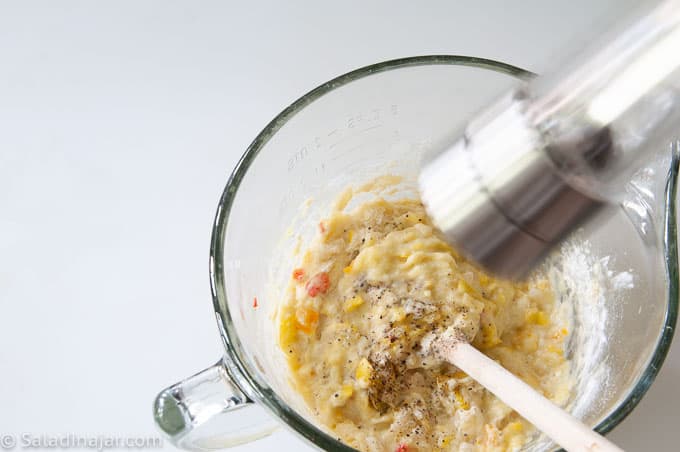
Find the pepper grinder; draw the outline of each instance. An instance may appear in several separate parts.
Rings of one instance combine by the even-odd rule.
[[[680,1],[663,1],[646,15],[623,29],[609,34],[608,38],[551,74],[538,77],[515,88],[470,121],[457,139],[428,158],[422,166],[418,181],[422,200],[433,222],[462,253],[494,274],[513,279],[524,277],[549,250],[593,212],[606,203],[619,201],[634,173],[664,149],[680,129]]]

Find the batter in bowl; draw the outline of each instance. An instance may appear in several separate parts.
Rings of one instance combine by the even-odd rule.
[[[568,334],[567,323],[556,306],[549,280],[537,274],[528,283],[513,283],[492,278],[457,254],[431,225],[419,200],[382,196],[400,181],[393,177],[382,177],[356,190],[349,189],[341,195],[327,218],[319,224],[317,237],[310,243],[298,266],[291,270],[291,282],[277,316],[280,346],[288,361],[292,383],[319,422],[343,442],[361,451],[493,451],[520,450],[534,432],[532,426],[456,367],[436,360],[427,353],[429,343],[446,330],[454,331],[557,404],[565,404],[572,388],[568,362],[564,357],[564,341]],[[357,204],[356,198],[370,198]]]

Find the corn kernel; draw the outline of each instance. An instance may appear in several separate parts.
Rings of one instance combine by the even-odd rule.
[[[498,334],[496,326],[493,322],[489,324],[484,324],[482,327],[482,346],[486,348],[490,348],[502,342]]]
[[[355,310],[359,307],[365,302],[362,296],[361,295],[357,295],[347,300],[344,305],[344,311],[347,312],[351,312]]]
[[[526,318],[527,322],[541,326],[545,326],[549,324],[549,319],[546,314],[542,311],[531,311],[526,314]]]
[[[319,313],[315,310],[303,307],[299,307],[296,311],[296,315],[295,317],[298,329],[308,334],[310,334],[314,331],[319,318]]]
[[[362,358],[358,365],[356,369],[355,375],[358,383],[360,383],[364,387],[368,386],[373,369],[370,363],[366,358]]]
[[[343,397],[347,399],[347,398],[351,397],[354,391],[354,390],[353,386],[349,384],[344,384],[346,385],[343,385],[340,392]]]
[[[293,315],[288,315],[283,317],[280,325],[279,334],[279,343],[282,349],[286,349],[290,347],[296,340],[297,331],[295,319]]]
[[[568,331],[567,328],[563,328],[560,330],[560,334],[563,336],[567,336],[568,335]]]
[[[563,357],[564,353],[562,348],[553,345],[549,345],[547,348],[548,351],[552,353],[554,353],[561,357]]]
[[[408,213],[404,215],[404,222],[405,222],[411,225],[418,223],[418,215],[413,213],[414,212],[408,212]]]
[[[510,432],[517,433],[522,432],[524,427],[522,423],[518,421],[516,421],[508,424],[505,429],[506,430]]]
[[[462,395],[458,389],[454,389],[454,397],[456,402],[461,409],[466,410],[470,409],[470,405],[469,404]]]
[[[352,266],[350,265],[348,266],[347,266],[343,268],[343,272],[346,274],[348,274],[352,272]]]
[[[331,406],[336,407],[340,407],[345,405],[348,399],[352,396],[353,392],[353,386],[346,384],[341,387],[339,391],[337,391],[331,396],[330,401]]]
[[[452,440],[453,440],[453,436],[451,435],[445,437],[441,440],[440,447],[442,450],[446,450],[449,446]]]
[[[494,292],[493,299],[494,302],[499,305],[503,305],[505,304],[507,300],[505,294],[501,291],[499,290]]]

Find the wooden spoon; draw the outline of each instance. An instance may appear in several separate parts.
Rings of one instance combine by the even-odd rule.
[[[446,333],[431,343],[432,351],[437,358],[451,363],[466,373],[540,430],[568,452],[623,452],[623,450],[556,405],[497,363],[465,341]]]

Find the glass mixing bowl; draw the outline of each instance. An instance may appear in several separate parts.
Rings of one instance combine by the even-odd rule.
[[[219,203],[212,236],[210,270],[214,308],[226,354],[217,364],[159,393],[153,409],[157,424],[179,448],[210,450],[250,441],[270,432],[278,425],[284,425],[318,447],[327,450],[352,450],[316,425],[298,396],[287,385],[287,368],[275,343],[273,312],[278,301],[276,281],[281,271],[288,275],[294,264],[290,257],[290,227],[307,238],[328,204],[344,187],[386,173],[415,177],[422,153],[451,138],[469,116],[531,73],[512,66],[479,58],[452,56],[423,56],[390,61],[362,68],[327,82],[300,98],[271,121],[250,145],[230,177]],[[678,274],[675,225],[675,188],[678,156],[667,153],[639,174],[622,204],[600,214],[580,231],[576,240],[588,240],[594,262],[605,263],[612,275],[626,270],[633,275],[634,287],[602,298],[608,315],[594,324],[576,323],[571,336],[584,338],[592,333],[589,328],[598,328],[606,334],[597,360],[611,372],[591,374],[592,366],[581,369],[570,409],[603,434],[613,428],[632,410],[649,387],[664,360],[673,334],[678,310]],[[536,440],[526,448],[533,450],[550,448],[547,441]],[[312,196],[315,207],[303,212],[300,207]],[[589,386],[586,406],[582,406],[588,379],[599,383]],[[574,359],[584,359],[575,345],[569,352]]]

